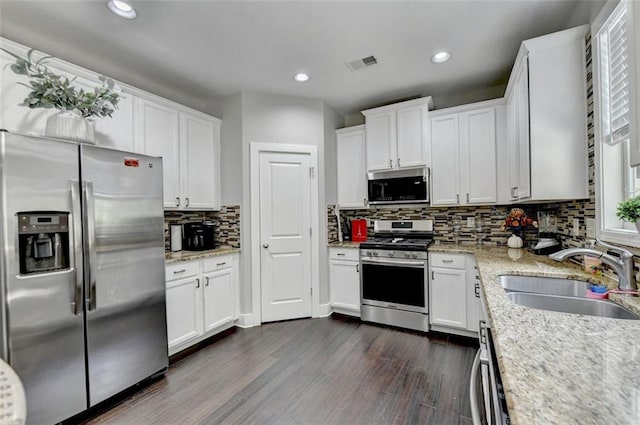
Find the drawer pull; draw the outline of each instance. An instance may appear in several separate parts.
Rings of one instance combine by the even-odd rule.
[[[176,274],[178,274],[186,272],[186,269],[180,269],[182,270],[173,271],[174,276]]]
[[[345,253],[337,253],[337,256],[345,256]]]
[[[218,263],[215,265],[220,266],[226,265],[226,262],[220,262],[222,263]]]
[[[474,286],[475,292],[475,296],[476,298],[480,298],[480,293],[479,284],[477,281]]]
[[[442,262],[445,263],[453,263],[454,260],[452,259],[443,259]]]

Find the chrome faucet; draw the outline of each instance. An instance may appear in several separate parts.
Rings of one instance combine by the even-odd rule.
[[[617,275],[619,281],[618,285],[620,290],[635,291],[637,287],[634,270],[633,254],[627,250],[604,242],[597,239],[591,241],[590,248],[573,248],[565,249],[549,255],[551,259],[561,262],[571,257],[582,255],[592,256],[598,258],[604,263],[611,267]],[[601,246],[618,254],[619,258],[595,249],[596,244]]]

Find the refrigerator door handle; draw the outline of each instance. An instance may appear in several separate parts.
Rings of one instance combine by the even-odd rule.
[[[83,275],[82,230],[82,222],[80,202],[80,191],[79,182],[72,180],[70,183],[71,192],[73,236],[74,261],[75,273],[74,294],[72,304],[73,315],[79,315],[82,311],[82,297]]]
[[[95,213],[94,198],[93,183],[89,181],[83,181],[83,188],[85,211],[85,224],[86,246],[86,251],[88,254],[88,261],[86,262],[87,278],[89,285],[89,298],[86,300],[88,304],[88,311],[96,310],[97,306],[96,283],[96,278],[92,268],[96,266],[95,228]]]

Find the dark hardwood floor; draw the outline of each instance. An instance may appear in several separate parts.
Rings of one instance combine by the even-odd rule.
[[[153,383],[103,414],[83,423],[92,424],[144,425],[149,424],[296,424],[365,424],[370,425],[381,424],[471,424],[468,388],[471,365],[477,349],[473,341],[440,335],[425,335],[372,325],[341,316],[327,318],[298,320],[266,324],[260,327],[238,330],[191,355],[172,364],[165,378]]]

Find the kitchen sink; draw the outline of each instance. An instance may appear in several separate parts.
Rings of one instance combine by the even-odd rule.
[[[623,319],[639,320],[640,316],[611,301],[586,298],[586,291],[592,283],[569,279],[532,276],[500,275],[499,279],[502,286],[507,293],[508,298],[516,304],[537,309],[603,317]]]
[[[639,316],[611,301],[572,297],[530,293],[518,292],[510,292],[507,295],[514,303],[528,307],[545,310],[578,314],[613,318],[639,320]]]
[[[586,290],[593,284],[583,281],[559,278],[531,276],[505,275],[498,276],[502,287],[508,292],[514,292],[512,291],[562,296],[577,297],[585,298]]]

